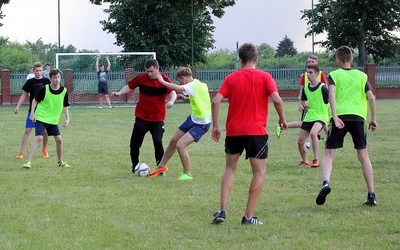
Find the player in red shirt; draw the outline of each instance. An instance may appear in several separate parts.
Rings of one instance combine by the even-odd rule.
[[[271,98],[275,108],[279,116],[279,124],[286,130],[287,124],[284,114],[284,109],[282,100],[279,95],[275,81],[270,74],[264,71],[256,69],[256,64],[258,60],[257,53],[257,49],[252,43],[245,43],[239,49],[239,57],[242,68],[239,70],[227,76],[223,82],[219,91],[212,101],[212,116],[213,124],[212,139],[218,142],[221,135],[218,119],[219,109],[221,101],[226,97],[229,101],[229,105],[226,123],[226,132],[225,147],[226,165],[221,184],[220,209],[214,216],[212,223],[219,224],[225,220],[228,200],[233,183],[234,176],[238,167],[239,158],[243,151],[247,152],[245,158],[249,158],[252,169],[253,175],[249,190],[249,196],[245,212],[241,222],[243,224],[249,224],[258,225],[263,223],[253,216],[262,188],[266,173],[266,165],[268,153],[268,135],[267,131],[268,111],[269,98]]]
[[[162,140],[164,132],[164,121],[166,114],[166,107],[171,108],[177,97],[176,92],[166,87],[157,79],[157,75],[161,74],[164,80],[168,82],[173,82],[167,75],[160,73],[158,61],[155,59],[150,59],[145,62],[145,73],[139,74],[118,92],[112,92],[112,96],[119,96],[127,93],[138,87],[139,89],[139,100],[135,109],[135,121],[130,142],[130,153],[132,164],[132,171],[134,174],[135,167],[139,162],[139,158],[140,148],[147,132],[151,132],[155,153],[156,166],[157,164],[157,167],[162,158],[164,151]],[[169,96],[169,101],[165,104],[167,96]]]

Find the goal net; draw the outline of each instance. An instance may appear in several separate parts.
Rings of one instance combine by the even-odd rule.
[[[144,72],[144,65],[145,61],[152,58],[156,58],[156,52],[122,52],[120,53],[56,53],[56,68],[60,69],[63,73],[62,80],[62,86],[67,86],[70,104],[78,104],[93,105],[97,106],[99,101],[98,94],[98,75],[96,71],[96,61],[99,56],[99,66],[104,65],[105,71],[108,67],[107,56],[110,62],[110,69],[107,76],[108,89],[110,94],[115,91],[119,91],[123,87],[138,74]],[[110,97],[112,104],[118,103],[132,105],[136,104],[138,100],[138,88],[125,95],[118,97]]]

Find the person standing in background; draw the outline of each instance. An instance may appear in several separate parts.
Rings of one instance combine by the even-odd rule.
[[[25,127],[25,131],[23,135],[21,145],[18,153],[17,154],[17,158],[22,159],[24,156],[24,150],[28,141],[31,132],[34,127],[35,129],[35,123],[29,118],[31,113],[35,110],[31,110],[31,106],[32,102],[40,88],[50,83],[50,79],[42,77],[42,63],[36,62],[33,66],[33,70],[35,77],[27,80],[25,84],[24,84],[22,88],[23,92],[19,99],[19,100],[14,110],[14,114],[19,114],[19,109],[22,104],[29,94],[29,101],[30,99],[28,113],[26,118]],[[42,156],[46,158],[49,157],[47,149],[48,138],[46,130],[44,132],[43,141]]]
[[[107,67],[105,70],[105,66],[102,64],[99,65],[100,54],[96,58],[96,70],[98,77],[98,83],[99,103],[99,108],[103,108],[103,99],[105,98],[110,109],[112,107],[109,96],[108,79],[108,74],[111,68],[111,66],[110,61],[108,56],[106,56],[107,63]]]
[[[45,66],[45,70],[43,70],[42,75],[44,78],[49,78],[50,80],[49,72],[50,74],[50,68],[51,70],[50,64],[47,63]]]

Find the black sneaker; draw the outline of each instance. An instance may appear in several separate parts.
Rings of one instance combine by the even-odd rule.
[[[227,214],[223,211],[219,211],[213,215],[214,217],[212,221],[212,224],[219,224],[225,221],[226,215]]]
[[[331,189],[329,185],[329,183],[325,183],[322,187],[316,199],[316,204],[319,205],[323,205],[325,203],[326,197],[331,191]]]
[[[363,204],[365,205],[372,206],[376,206],[376,198],[374,193],[368,193],[367,199],[365,203]]]
[[[253,217],[249,219],[248,219],[244,216],[243,215],[241,223],[244,224],[262,225],[263,225],[263,222],[260,221],[256,218],[258,217]]]
[[[135,172],[135,166],[131,166],[131,170],[133,174],[137,174]]]

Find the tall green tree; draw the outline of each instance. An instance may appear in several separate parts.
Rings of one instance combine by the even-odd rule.
[[[269,67],[271,63],[271,59],[275,58],[274,57],[275,51],[273,47],[266,43],[263,43],[258,46],[257,45],[258,53],[258,60],[257,67],[260,68],[265,68]]]
[[[103,26],[103,30],[116,35],[116,45],[122,46],[124,52],[140,52],[153,51],[157,53],[157,58],[162,66],[167,68],[182,65],[190,65],[192,60],[192,39],[193,41],[193,57],[195,62],[204,62],[206,58],[206,52],[210,49],[214,48],[214,40],[212,34],[215,28],[213,25],[212,15],[221,18],[224,13],[224,8],[235,4],[235,0],[194,0],[190,1],[174,0],[89,0],[95,4],[110,2],[110,7],[104,11],[109,14],[108,19],[100,22]],[[193,37],[192,34],[192,23],[193,25]]]
[[[236,52],[228,49],[218,49],[220,50],[213,51],[208,53],[206,57],[206,62],[205,64],[201,63],[198,63],[197,68],[206,69],[234,69],[236,66]]]
[[[4,5],[9,3],[11,1],[9,0],[0,0],[0,19],[3,19],[4,15],[5,16],[1,10],[1,7]],[[0,23],[0,27],[4,24]]]
[[[294,42],[286,35],[285,36],[278,44],[278,46],[276,50],[275,57],[279,57],[288,56],[290,57],[295,55],[297,54],[297,50],[294,46]]]
[[[395,31],[399,31],[400,17],[400,0],[382,0],[378,1],[374,0],[321,0],[311,9],[305,9],[301,18],[306,20],[308,25],[308,32],[304,35],[307,37],[316,34],[327,34],[327,39],[315,42],[328,50],[332,51],[340,46],[345,45],[358,50],[358,66],[364,66],[368,59],[368,54],[372,55],[375,61],[379,61],[384,58],[388,58],[392,57],[394,48],[400,43],[400,39],[391,32]]]

